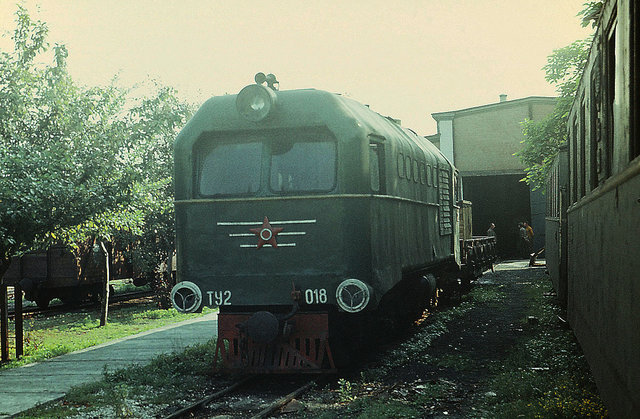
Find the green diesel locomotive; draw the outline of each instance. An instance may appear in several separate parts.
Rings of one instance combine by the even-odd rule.
[[[492,239],[477,239],[461,247],[459,203],[462,199],[459,173],[432,143],[347,97],[313,89],[278,91],[275,76],[258,73],[255,83],[235,94],[208,99],[180,133],[175,142],[175,182],[178,283],[172,291],[172,302],[179,311],[192,312],[211,305],[220,307],[217,354],[225,367],[256,371],[333,371],[345,345],[365,329],[358,326],[364,319],[381,314],[393,319],[416,317],[439,289],[467,278],[491,265]]]

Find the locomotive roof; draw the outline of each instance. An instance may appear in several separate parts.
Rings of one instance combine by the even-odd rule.
[[[337,94],[315,89],[299,89],[276,92],[278,103],[273,115],[263,121],[257,122],[248,121],[238,113],[235,102],[237,94],[212,97],[204,103],[176,138],[175,148],[177,153],[181,150],[188,153],[199,137],[206,132],[249,131],[259,129],[276,129],[326,126],[333,132],[346,133],[341,137],[349,139],[363,134],[375,136],[385,143],[389,142],[402,149],[411,149],[420,148],[422,152],[443,164],[452,165],[431,142],[412,131],[402,127],[392,120],[373,111],[368,107],[352,99]]]
[[[411,147],[411,145],[417,146],[426,154],[431,156],[431,160],[438,160],[443,164],[447,164],[453,166],[434,144],[425,138],[419,135],[412,130],[401,126],[390,117],[386,117],[372,110],[368,107],[354,100],[338,95],[338,98],[343,101],[344,105],[353,113],[357,120],[366,125],[371,134],[375,134],[383,136],[386,140],[394,142],[403,143],[403,148]]]

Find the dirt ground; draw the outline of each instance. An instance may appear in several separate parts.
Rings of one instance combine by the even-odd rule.
[[[544,266],[528,267],[528,260],[500,263],[494,272],[488,272],[478,280],[472,292],[458,301],[437,310],[409,335],[383,349],[368,362],[343,378],[336,387],[323,389],[307,396],[305,412],[298,412],[301,417],[413,417],[446,418],[496,417],[496,405],[503,403],[517,413],[514,417],[533,417],[532,412],[520,414],[518,409],[535,409],[530,402],[518,408],[519,400],[509,401],[510,396],[516,399],[521,392],[542,400],[551,393],[540,387],[553,384],[554,370],[523,349],[532,338],[538,339],[549,329],[560,331],[570,346],[575,346],[570,331],[562,319]],[[550,407],[543,401],[537,403],[544,416],[571,417],[570,409],[578,410],[574,401],[560,400],[563,396],[552,396],[561,401]],[[513,394],[509,394],[511,384],[495,376],[503,377],[507,358],[514,373],[507,371],[507,375],[514,377]],[[547,316],[531,316],[532,311],[540,310],[541,300],[546,306]],[[529,377],[532,373],[534,382],[530,386],[517,377]],[[591,392],[595,387],[588,376],[586,380]],[[519,387],[532,387],[531,395]],[[522,365],[512,363],[521,356],[522,352]],[[557,353],[565,350],[549,349]]]
[[[544,267],[523,268],[525,261],[498,266],[495,273],[489,272],[480,278],[476,286],[483,287],[499,287],[504,295],[500,305],[475,304],[466,314],[462,321],[450,322],[447,326],[448,331],[434,339],[429,346],[429,353],[435,360],[453,356],[463,362],[462,368],[455,366],[431,365],[409,362],[399,368],[392,370],[386,383],[440,382],[449,384],[448,397],[440,400],[432,409],[434,414],[438,411],[448,413],[447,417],[471,417],[475,412],[471,409],[489,390],[484,384],[491,373],[489,368],[493,363],[500,362],[508,352],[514,349],[518,336],[523,333],[523,321],[527,304],[527,297],[524,293],[523,282],[545,280]]]

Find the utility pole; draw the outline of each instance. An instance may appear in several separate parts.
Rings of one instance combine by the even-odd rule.
[[[101,310],[100,327],[107,325],[108,309],[109,298],[110,280],[110,261],[109,252],[103,241],[101,241],[100,244],[102,250],[105,256],[105,277],[103,282],[102,305]]]
[[[15,302],[14,311],[15,315],[14,317],[15,325],[16,359],[20,359],[24,353],[24,331],[22,295],[23,292],[21,287],[17,282],[14,286],[14,298]]]
[[[5,362],[9,360],[9,351],[8,328],[8,286],[0,281],[0,349],[1,355],[0,357],[2,362]]]

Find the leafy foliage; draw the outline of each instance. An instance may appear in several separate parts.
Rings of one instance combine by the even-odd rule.
[[[138,230],[119,230],[116,234],[116,240],[134,244],[130,256],[134,265],[142,272],[153,272],[160,261],[167,260],[175,246],[174,241],[175,231],[174,226],[173,185],[173,141],[179,131],[194,112],[194,107],[178,99],[175,89],[155,84],[156,95],[145,98],[129,112],[126,118],[127,146],[129,157],[129,165],[136,174],[135,195],[134,207],[136,212],[142,214]]]
[[[16,13],[16,29],[13,36],[14,52],[0,52],[0,278],[8,266],[13,255],[55,242],[70,244],[91,242],[97,238],[115,239],[122,247],[133,243],[131,257],[143,272],[152,272],[173,248],[173,164],[172,155],[173,139],[193,112],[193,106],[181,101],[173,89],[155,84],[154,94],[134,101],[136,105],[128,109],[130,91],[112,84],[106,87],[85,87],[77,85],[68,74],[66,63],[68,52],[65,46],[57,44],[53,47],[53,63],[46,65],[38,63],[50,48],[46,40],[48,31],[46,23],[32,20],[25,9],[19,6]]]
[[[552,54],[547,58],[547,63],[543,68],[546,74],[545,79],[550,83],[555,85],[560,96],[564,98],[572,98],[575,94],[580,82],[582,74],[586,64],[591,43],[591,38],[583,40],[578,40],[565,47],[554,50]]]
[[[590,23],[594,29],[596,27],[602,12],[604,1],[600,0],[584,3],[584,7],[578,15],[582,17],[581,25],[586,28]]]
[[[526,177],[522,180],[532,186],[534,190],[543,187],[550,167],[561,146],[566,143],[568,115],[580,82],[581,77],[587,61],[591,42],[591,38],[584,40],[578,40],[567,46],[556,50],[548,57],[547,63],[543,68],[546,73],[545,79],[556,87],[559,97],[553,112],[541,121],[526,120],[523,124],[523,148],[516,154],[525,166]],[[581,18],[581,24],[584,28],[590,24],[595,28],[600,18],[605,1],[596,0],[584,3],[584,7],[578,14]]]
[[[516,153],[525,166],[526,177],[522,179],[532,186],[534,190],[544,186],[549,168],[560,147],[566,143],[568,114],[574,99],[588,56],[591,39],[576,41],[566,47],[555,50],[547,59],[547,64],[543,67],[546,73],[546,80],[557,87],[557,91],[560,96],[552,113],[540,121],[526,120],[522,124],[524,137],[522,149]]]
[[[0,256],[4,265],[10,256],[44,242],[57,240],[56,234],[60,229],[77,224],[109,208],[114,208],[131,200],[131,172],[122,163],[123,134],[114,122],[124,103],[124,93],[114,87],[88,89],[77,86],[69,76],[66,66],[67,50],[62,44],[53,47],[54,65],[39,66],[34,59],[48,48],[46,41],[47,29],[45,23],[32,21],[24,9],[19,6],[17,14],[17,28],[13,37],[16,49],[11,53],[1,52],[0,59]]]

